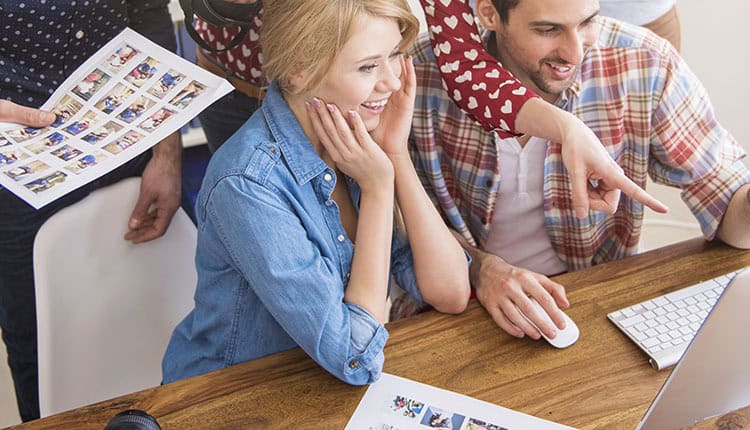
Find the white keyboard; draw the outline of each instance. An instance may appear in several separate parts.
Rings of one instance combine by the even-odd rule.
[[[608,314],[608,318],[641,348],[649,356],[652,367],[659,370],[675,365],[681,357],[720,295],[735,275],[743,270],[742,269],[682,289]]]

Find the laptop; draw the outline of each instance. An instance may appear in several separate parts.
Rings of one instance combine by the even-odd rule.
[[[750,405],[750,334],[750,269],[737,275],[727,286],[663,386],[638,426],[637,430],[664,430],[679,429]]]

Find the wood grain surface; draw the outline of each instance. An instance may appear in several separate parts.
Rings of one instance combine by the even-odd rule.
[[[558,350],[541,341],[513,338],[498,328],[480,305],[473,301],[462,315],[452,316],[431,312],[388,324],[390,336],[385,352],[386,357],[384,371],[581,429],[634,429],[670,372],[652,370],[645,355],[607,320],[607,313],[661,294],[750,265],[750,252],[735,250],[727,246],[694,239],[626,259],[559,276],[554,279],[566,286],[571,306],[566,312],[580,327],[581,337],[577,343],[565,350]],[[297,348],[218,371],[56,415],[18,427],[22,429],[102,429],[112,416],[125,409],[142,409],[156,417],[163,429],[343,429],[367,387],[349,386],[332,377]],[[749,429],[750,408],[700,424],[699,429]]]

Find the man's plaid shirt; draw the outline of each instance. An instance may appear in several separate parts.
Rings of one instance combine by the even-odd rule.
[[[557,105],[581,118],[595,133],[629,178],[644,188],[648,174],[656,182],[682,188],[682,198],[697,218],[707,239],[713,238],[733,193],[742,185],[750,182],[750,173],[740,159],[746,154],[730,134],[719,124],[704,88],[670,44],[641,28],[607,18],[599,18],[601,32],[597,43],[586,54],[576,82],[562,94]],[[444,89],[429,40],[424,34],[413,51],[418,83],[412,138],[410,144],[412,157],[424,186],[451,226],[473,244],[483,246],[487,238],[501,178],[495,132],[486,132],[458,108]],[[590,212],[586,219],[578,220],[572,207],[570,182],[561,158],[561,144],[550,142],[544,165],[544,208],[547,232],[559,257],[573,270],[634,254],[637,250],[643,219],[643,205],[623,195],[616,213]],[[476,92],[478,103],[488,103],[487,95]]]

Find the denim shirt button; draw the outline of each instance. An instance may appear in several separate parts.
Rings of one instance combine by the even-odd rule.
[[[337,236],[337,240],[340,242],[344,242],[345,238],[344,236],[340,234],[340,235]]]
[[[332,175],[328,173],[324,174],[323,178],[326,182],[330,182],[332,179]]]
[[[354,359],[349,362],[349,366],[351,369],[355,369],[359,367],[359,363],[358,360]]]

